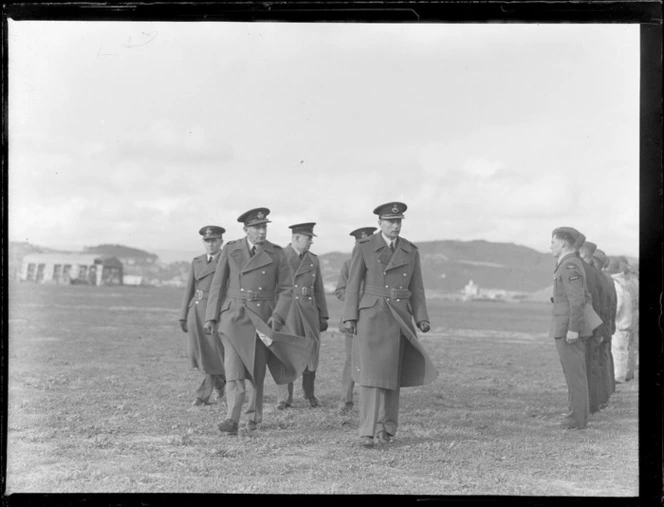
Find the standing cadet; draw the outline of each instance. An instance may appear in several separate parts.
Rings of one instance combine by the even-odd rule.
[[[353,378],[359,387],[359,443],[364,447],[373,447],[375,435],[380,443],[389,443],[397,432],[400,388],[427,384],[436,379],[438,372],[418,340],[413,320],[423,334],[430,330],[418,250],[414,244],[399,236],[406,205],[400,202],[390,202],[374,209],[381,232],[359,241],[353,251],[346,291],[343,318],[346,328],[353,337],[352,363],[353,367]]]
[[[210,289],[204,332],[212,334],[216,328],[224,346],[227,387],[227,418],[217,426],[221,432],[227,434],[237,434],[241,411],[245,396],[245,378],[249,379],[252,387],[246,413],[249,417],[247,428],[253,431],[262,420],[264,380],[267,366],[277,384],[292,382],[305,368],[311,353],[311,344],[302,338],[278,332],[283,326],[292,295],[290,271],[282,248],[266,240],[269,208],[256,208],[243,213],[238,219],[244,226],[245,238],[227,243],[223,248]]]
[[[340,411],[343,414],[349,413],[353,408],[354,404],[353,400],[354,382],[352,378],[351,367],[352,345],[352,335],[346,332],[342,321],[339,330],[344,332],[346,358],[343,369],[342,378],[342,384],[344,393],[341,401],[342,405]],[[336,296],[340,301],[345,301],[345,292],[350,266],[351,259],[347,259],[343,264],[341,269],[339,279],[335,291]],[[353,231],[349,234],[355,237],[355,243],[362,239],[371,236],[377,227],[363,227]],[[362,291],[362,286],[359,291]]]
[[[593,254],[593,264],[598,272],[602,275],[600,278],[603,288],[602,292],[603,296],[602,306],[604,310],[604,314],[599,314],[603,321],[602,328],[604,332],[602,343],[600,345],[600,368],[602,379],[600,394],[600,408],[604,408],[607,404],[611,394],[615,391],[615,381],[613,359],[611,351],[611,342],[612,336],[615,332],[615,318],[617,299],[615,287],[613,280],[609,274],[604,271],[605,265],[608,265],[608,259],[605,253],[601,249],[597,248]]]
[[[604,276],[596,270],[592,264],[592,256],[598,245],[594,243],[585,240],[579,249],[579,255],[581,259],[586,279],[588,290],[591,296],[593,310],[602,318],[603,322],[600,326],[595,329],[591,338],[585,340],[586,350],[585,354],[586,360],[586,371],[588,379],[589,403],[589,408],[590,414],[596,413],[600,407],[600,395],[602,379],[600,368],[600,347],[604,334],[604,312],[601,304],[604,298],[602,290],[603,286],[600,277]]]
[[[633,324],[632,335],[632,344],[629,350],[628,373],[625,381],[633,379],[638,362],[639,324],[639,305],[638,301],[639,295],[639,287],[637,274],[630,264],[628,260],[625,256],[619,256],[620,268],[624,275],[628,290],[632,299],[632,320]]]
[[[592,336],[593,330],[602,322],[592,309],[591,298],[587,288],[585,273],[581,260],[575,253],[586,238],[575,229],[567,227],[553,229],[551,243],[551,252],[557,263],[554,273],[554,280],[552,318],[549,333],[549,338],[554,338],[568,388],[569,412],[560,424],[564,429],[586,429],[589,414],[589,399],[585,355],[585,340]],[[587,318],[587,311],[592,318]]]
[[[633,344],[634,317],[633,312],[633,297],[624,273],[621,268],[621,264],[618,258],[611,258],[607,270],[614,280],[617,295],[616,318],[616,329],[612,339],[612,354],[614,359],[615,375],[615,384],[625,383],[629,378],[630,370],[629,351]]]
[[[305,398],[313,408],[319,407],[320,403],[314,392],[315,375],[318,364],[320,348],[320,333],[327,329],[329,318],[319,260],[317,256],[310,251],[310,247],[313,243],[315,222],[292,225],[288,227],[292,230],[292,241],[284,250],[285,255],[292,272],[293,298],[286,319],[285,328],[292,334],[305,337],[312,341],[313,348],[311,357],[302,375],[302,386]],[[278,400],[277,409],[282,410],[291,406],[293,393],[293,382],[278,387]]]
[[[213,389],[216,390],[218,400],[223,399],[225,382],[224,367],[224,350],[222,344],[217,338],[204,333],[203,328],[209,289],[214,274],[223,240],[222,236],[225,230],[222,226],[206,226],[198,230],[205,246],[206,253],[193,259],[186,288],[183,297],[179,321],[182,331],[189,334],[189,344],[188,349],[191,365],[205,374],[204,380],[197,390],[193,404],[197,406],[210,404],[210,399]]]

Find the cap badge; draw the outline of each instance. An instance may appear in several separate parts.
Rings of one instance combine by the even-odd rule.
[[[257,218],[259,219],[263,219],[265,216],[262,211],[259,211],[257,214]]]
[[[212,234],[212,230],[211,228],[207,228],[205,232],[205,235],[209,235],[208,236]]]
[[[392,209],[391,209],[393,213],[398,213],[400,210],[398,206],[398,205],[394,204],[396,205],[393,205]]]

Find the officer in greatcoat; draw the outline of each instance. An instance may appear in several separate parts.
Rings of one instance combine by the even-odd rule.
[[[352,378],[351,362],[352,352],[352,335],[346,332],[342,321],[338,329],[344,333],[345,354],[345,361],[342,374],[342,384],[343,392],[340,410],[341,414],[346,414],[353,410],[354,404],[353,397],[355,384]],[[345,301],[345,294],[351,259],[349,258],[343,262],[335,292],[335,296],[341,301]],[[354,230],[349,234],[355,238],[355,245],[360,240],[370,236],[378,229],[375,227],[363,227]]]
[[[319,407],[321,403],[315,395],[315,378],[319,360],[320,346],[320,333],[327,329],[329,317],[319,259],[310,249],[315,235],[313,231],[315,223],[309,222],[289,226],[292,232],[291,243],[284,248],[284,252],[292,273],[293,296],[286,318],[285,329],[292,334],[305,337],[313,343],[312,353],[306,368],[302,374],[302,385],[304,396],[312,408]],[[293,382],[278,387],[278,400],[277,409],[282,410],[291,406],[293,394]]]
[[[213,390],[217,392],[218,401],[223,398],[225,382],[224,365],[224,352],[222,344],[216,337],[208,335],[204,332],[203,328],[209,290],[223,243],[222,238],[225,228],[214,225],[202,227],[199,231],[205,247],[206,253],[193,259],[182,301],[179,323],[183,332],[189,335],[188,353],[192,367],[200,370],[205,376],[195,394],[194,405],[209,405]]]
[[[556,261],[552,302],[552,317],[549,333],[549,338],[554,338],[568,389],[569,412],[560,424],[565,429],[586,429],[589,415],[589,399],[585,353],[585,341],[593,335],[593,330],[602,322],[592,308],[591,297],[587,287],[585,271],[581,260],[577,253],[585,238],[579,231],[570,227],[562,227],[552,230],[551,251]]]
[[[588,290],[591,296],[593,310],[603,319],[602,324],[594,330],[592,338],[585,341],[586,347],[586,371],[588,379],[589,401],[589,407],[590,415],[600,410],[600,395],[602,380],[602,373],[600,369],[600,349],[605,333],[605,320],[606,316],[601,304],[604,299],[602,279],[603,275],[596,270],[592,262],[593,254],[597,247],[595,243],[585,240],[579,249],[579,253],[585,273]]]
[[[306,366],[311,354],[311,343],[303,338],[281,331],[292,297],[292,291],[290,270],[282,248],[266,240],[269,208],[255,208],[242,214],[238,219],[244,226],[245,238],[229,242],[224,246],[211,285],[206,313],[205,332],[212,333],[216,332],[224,345],[227,400],[227,418],[217,426],[221,432],[227,434],[237,434],[242,407],[245,396],[245,379],[249,379],[251,386],[248,408],[245,413],[249,418],[246,428],[253,431],[262,420],[264,379],[267,365],[277,385],[291,382],[300,375]]]
[[[600,408],[607,406],[610,396],[615,390],[615,377],[613,359],[611,351],[611,344],[612,336],[615,332],[615,318],[617,302],[617,296],[613,280],[610,275],[606,273],[605,268],[608,264],[608,258],[602,250],[598,248],[593,253],[593,264],[597,271],[603,276],[599,277],[603,287],[602,293],[603,297],[602,306],[604,313],[599,315],[603,322],[601,327],[603,333],[603,339],[600,345],[600,370],[602,375],[602,379],[600,393]]]
[[[359,387],[359,445],[373,448],[375,436],[380,443],[389,443],[397,432],[400,388],[428,384],[438,376],[437,370],[418,340],[414,324],[425,334],[430,329],[418,249],[414,244],[399,235],[406,205],[400,202],[390,202],[375,208],[380,232],[359,241],[353,250],[345,296],[343,318],[346,328],[353,337],[352,363],[354,380]]]

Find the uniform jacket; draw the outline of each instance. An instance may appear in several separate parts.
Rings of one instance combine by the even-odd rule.
[[[602,303],[605,297],[603,293],[604,287],[601,279],[602,275],[596,268],[579,257],[585,273],[587,287],[591,297],[591,302],[593,310],[600,316],[604,314]],[[606,322],[602,317],[603,323],[593,331],[596,336],[603,336],[606,334],[604,321]]]
[[[600,281],[603,287],[602,294],[603,298],[601,303],[602,309],[602,313],[599,314],[604,323],[602,327],[603,336],[610,339],[615,331],[615,318],[617,301],[617,297],[614,282],[610,275],[599,270],[600,276]]]
[[[404,238],[399,238],[393,255],[381,234],[377,233],[358,242],[353,250],[346,289],[343,321],[357,320],[357,335],[353,337],[352,363],[353,379],[360,385],[392,389],[409,386],[425,385],[436,379],[438,372],[418,340],[413,321],[429,321],[422,278],[419,253],[416,246]],[[403,363],[399,369],[399,350],[401,333],[405,336]]]
[[[189,341],[188,351],[192,368],[197,368],[207,374],[224,374],[223,353],[223,346],[216,336],[204,334],[203,327],[209,290],[220,254],[217,254],[211,262],[207,263],[207,253],[193,259],[186,287],[183,296],[180,313],[180,320],[186,320],[188,329]]]
[[[629,332],[633,330],[634,319],[632,295],[628,286],[628,282],[622,273],[619,273],[611,275],[615,283],[616,295],[617,295],[616,318],[616,331]]]
[[[554,272],[554,284],[552,300],[553,304],[552,317],[549,333],[549,337],[556,338],[561,338],[566,336],[568,330],[578,332],[580,337],[587,337],[592,336],[593,330],[586,317],[586,305],[590,305],[592,311],[592,305],[591,296],[587,287],[585,271],[581,259],[574,253],[564,255],[560,258]]]
[[[286,319],[286,327],[290,333],[310,339],[313,344],[312,354],[307,366],[308,371],[315,371],[318,364],[320,345],[320,318],[329,318],[319,260],[317,256],[310,252],[306,252],[301,260],[293,246],[289,245],[284,248],[284,253],[290,267],[292,275],[293,295]]]
[[[269,347],[268,367],[277,385],[292,382],[302,373],[311,354],[311,345],[308,341],[284,332],[276,333],[265,323],[274,313],[284,321],[292,298],[291,276],[289,267],[282,248],[267,241],[257,247],[255,255],[251,256],[246,238],[229,242],[224,246],[212,281],[205,319],[217,321],[217,332],[225,337],[236,350],[249,374],[253,376],[257,330],[276,341]],[[238,364],[238,371],[226,371],[227,380],[234,380],[245,377]]]

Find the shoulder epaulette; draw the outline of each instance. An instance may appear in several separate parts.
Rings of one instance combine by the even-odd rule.
[[[318,256],[314,253],[310,251],[309,250],[309,254],[314,257],[316,257]]]
[[[226,245],[230,245],[236,243],[241,240],[235,239],[237,240],[233,240],[226,242]]]
[[[370,241],[371,237],[369,236],[364,238],[363,238],[358,241],[358,243],[364,243]]]

